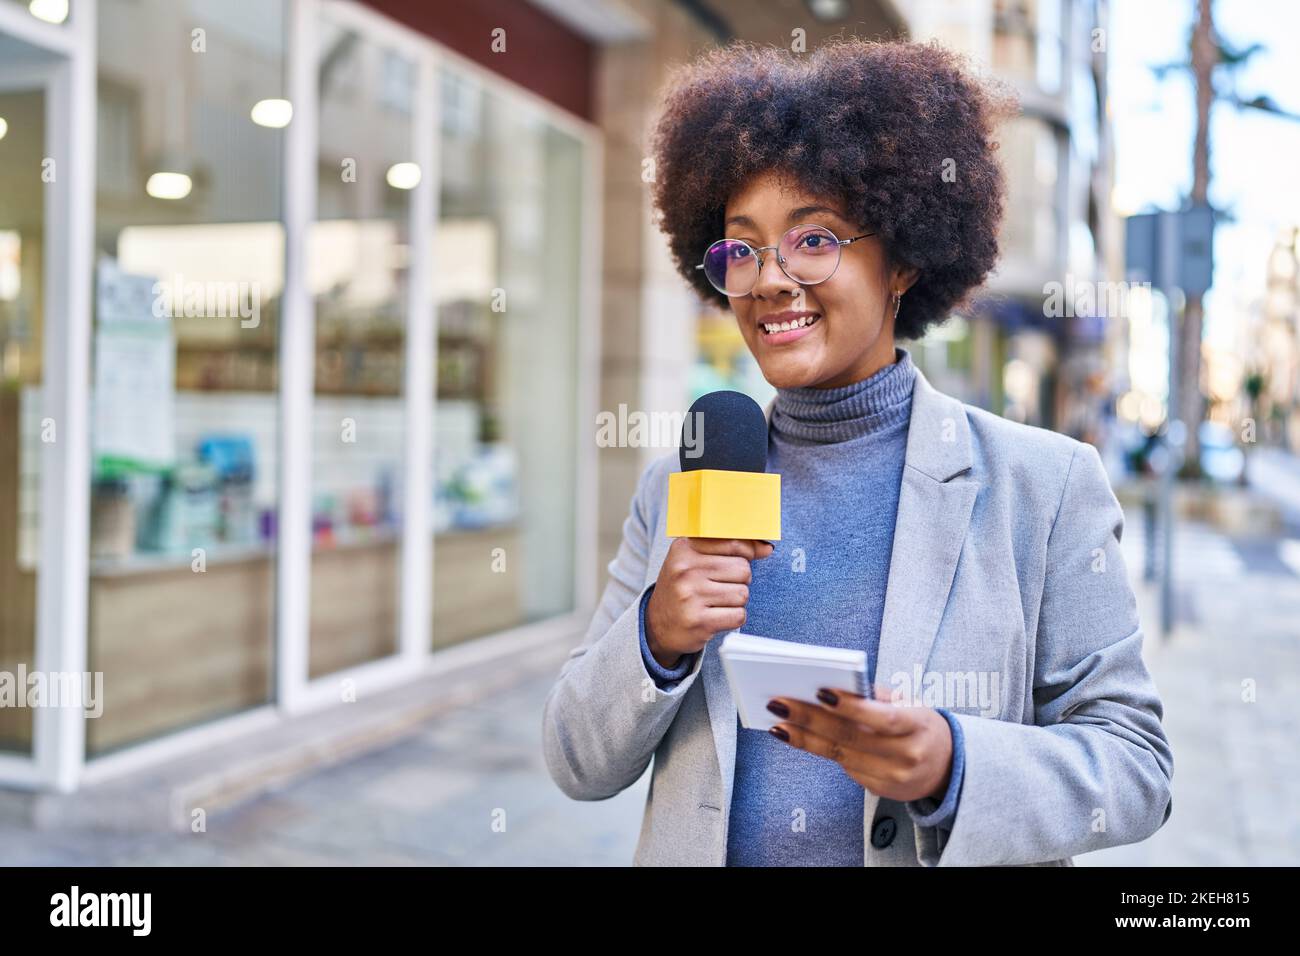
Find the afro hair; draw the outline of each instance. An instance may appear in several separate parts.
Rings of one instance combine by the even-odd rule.
[[[942,321],[982,283],[997,259],[999,230],[1005,199],[1005,178],[996,154],[996,124],[1018,111],[1015,95],[1003,83],[975,76],[960,55],[937,44],[836,37],[807,55],[741,41],[710,50],[671,74],[663,108],[651,132],[653,204],[677,268],[706,301],[727,309],[729,301],[695,268],[707,247],[722,236],[726,201],[754,174],[772,170],[790,175],[813,195],[838,199],[848,217],[874,230],[881,238],[890,261],[919,269],[919,277],[902,301],[894,332],[897,339],[919,339],[929,324]]]

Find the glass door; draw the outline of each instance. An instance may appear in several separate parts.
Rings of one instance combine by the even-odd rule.
[[[42,609],[50,602],[51,564],[48,555],[53,521],[48,518],[52,467],[60,463],[51,452],[61,438],[61,418],[51,401],[54,314],[61,303],[58,247],[65,234],[54,220],[62,209],[56,161],[64,155],[61,144],[67,120],[66,101],[60,94],[67,64],[63,56],[31,41],[26,30],[5,28],[13,12],[0,16],[0,782],[36,782],[40,739],[58,725],[40,716],[55,704],[40,692],[50,686],[40,676],[58,658],[49,656],[54,629]]]
[[[39,497],[42,406],[42,348],[45,329],[43,288],[45,217],[40,177],[42,160],[46,153],[46,92],[29,62],[24,65],[22,44],[0,35],[0,179],[0,751],[31,756],[33,736],[33,711],[26,703],[26,674],[35,671],[37,590],[40,530]]]
[[[98,159],[95,172],[94,283],[88,608],[88,667],[102,675],[112,707],[86,726],[87,754],[91,759],[267,705],[273,700],[275,612],[280,500],[280,317],[284,291],[283,150],[293,106],[284,94],[286,5],[278,0],[100,0],[96,46]],[[193,23],[204,22],[205,53],[192,52]]]
[[[413,158],[412,130],[418,65],[415,60],[349,20],[339,21],[326,12],[318,25],[318,160],[316,218],[310,231],[308,281],[315,304],[315,372],[312,432],[312,533],[309,677],[314,679],[395,655],[399,652],[401,560],[404,521],[402,489],[406,436],[404,381],[411,264],[410,198],[423,173]]]
[[[93,166],[93,5],[76,2],[60,7],[0,4],[0,785],[71,790],[77,785],[84,765],[84,731],[103,692],[86,672],[84,617],[86,499],[80,479],[85,467],[85,409]]]

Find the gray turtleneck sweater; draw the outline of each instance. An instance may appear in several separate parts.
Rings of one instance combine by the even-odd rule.
[[[778,389],[769,430],[768,471],[782,474],[782,537],[771,556],[754,562],[745,632],[805,643],[866,650],[869,681],[874,677],[908,430],[915,369],[907,349],[897,348],[896,361],[866,379],[843,387]],[[767,732],[742,729],[737,718],[737,753],[728,831],[727,865],[864,865],[863,788],[837,764],[782,742]],[[942,804],[930,798],[907,803],[909,813],[922,826],[951,826],[960,793],[964,762],[960,725],[947,710],[940,709],[952,729],[954,749],[951,782]],[[684,678],[694,664],[694,655],[685,656],[673,671],[661,667],[650,654],[644,636],[644,599],[642,603],[642,651],[647,670],[662,687]]]

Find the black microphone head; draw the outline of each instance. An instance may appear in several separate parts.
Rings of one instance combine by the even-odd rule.
[[[762,409],[752,398],[740,392],[724,390],[704,394],[692,404],[684,422],[679,458],[682,471],[710,469],[761,473],[767,471],[768,425]]]

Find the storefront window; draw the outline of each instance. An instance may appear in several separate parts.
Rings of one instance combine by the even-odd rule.
[[[44,333],[43,270],[44,203],[42,191],[32,185],[45,153],[45,93],[40,89],[0,92],[0,121],[4,132],[0,139],[0,675],[35,669],[36,606],[39,557],[39,468],[42,444],[42,349]],[[32,745],[32,709],[0,706],[0,750],[30,753]]]
[[[433,644],[442,646],[573,609],[575,492],[579,454],[576,435],[583,149],[580,141],[552,124],[534,107],[493,91],[455,69],[441,71],[440,204],[433,265],[438,320],[434,455],[434,565]]]
[[[284,234],[279,218],[284,124],[265,104],[284,104],[284,6],[275,0],[103,0],[99,5],[95,313],[91,399],[92,470],[88,648],[90,669],[103,672],[107,706],[101,718],[87,721],[87,752],[92,755],[262,704],[271,699],[277,512],[278,329],[284,276]]]
[[[411,143],[417,66],[409,59],[327,19],[320,24],[319,85],[320,90],[317,216],[310,235],[309,278],[316,314],[316,353],[312,475],[313,544],[309,673],[312,678],[396,653],[398,645],[402,509],[401,496],[405,439],[403,385],[409,278],[409,223],[411,192],[424,172],[413,161]]]

